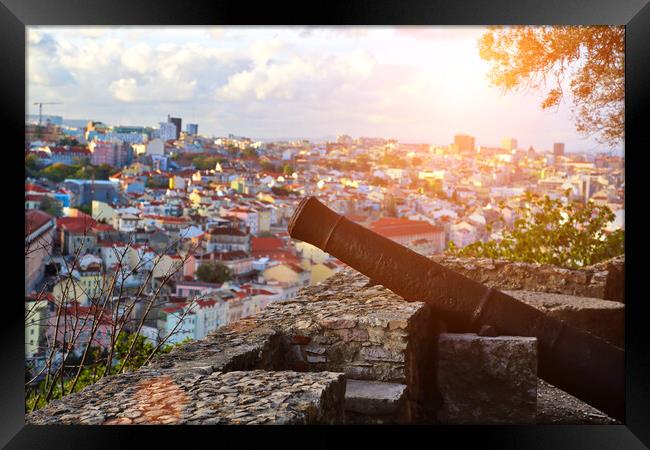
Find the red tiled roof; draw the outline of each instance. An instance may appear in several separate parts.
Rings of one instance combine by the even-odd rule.
[[[282,250],[284,245],[282,240],[274,237],[253,237],[251,241],[251,247],[253,252],[273,251]]]
[[[29,191],[36,192],[45,193],[49,192],[48,190],[40,186],[33,184],[28,184],[25,184],[25,192],[31,192]]]
[[[278,294],[276,292],[272,292],[264,289],[253,289],[252,291],[253,295],[274,295]]]
[[[97,222],[89,216],[85,215],[81,217],[63,217],[57,218],[57,229],[63,228],[70,232],[79,234],[86,233],[97,226]]]
[[[117,241],[103,240],[98,240],[97,245],[100,247],[122,247],[127,245],[126,243]]]
[[[72,305],[65,308],[66,312],[61,315],[64,317],[77,318],[83,321],[91,321],[101,316],[99,323],[103,325],[111,325],[113,324],[111,312],[103,309],[95,305],[87,306],[82,306],[77,303],[73,303]]]
[[[32,292],[26,296],[25,300],[28,301],[44,301],[53,302],[56,300],[52,294],[47,292],[42,291],[38,293],[34,291]]]
[[[248,235],[244,232],[238,229],[229,227],[212,227],[207,233],[207,234],[212,235],[224,235],[243,236]]]
[[[52,216],[42,211],[38,210],[30,210],[25,213],[25,236],[27,236],[38,229],[44,225],[50,220],[52,219]]]
[[[103,224],[99,223],[93,227],[94,230],[99,231],[114,231],[114,228],[111,226],[107,224]]]
[[[416,235],[444,232],[441,228],[436,227],[425,221],[416,221],[407,219],[395,218],[382,218],[369,225],[371,230],[385,237],[392,237]]]
[[[299,263],[300,259],[296,255],[292,254],[290,250],[279,250],[275,251],[259,252],[254,252],[253,255],[256,258],[264,257],[268,257],[273,260],[290,263]]]
[[[237,251],[223,252],[219,252],[207,253],[201,256],[200,259],[207,260],[230,261],[246,258],[249,257],[247,253],[242,251],[236,250]]]
[[[197,300],[196,302],[199,307],[200,308],[204,308],[213,306],[217,303],[216,300],[212,299],[209,299],[205,300]]]

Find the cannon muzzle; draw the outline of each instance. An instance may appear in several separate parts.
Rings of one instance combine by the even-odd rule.
[[[578,329],[550,316],[502,292],[483,285],[438,264],[428,258],[359,225],[334,212],[314,197],[306,197],[300,202],[289,223],[288,230],[291,237],[307,242],[334,256],[348,265],[409,301],[419,301],[427,303],[443,321],[460,325],[474,332],[484,325],[493,326],[503,334],[537,337],[538,341],[538,371],[541,378],[621,421],[625,416],[624,351],[589,333]]]

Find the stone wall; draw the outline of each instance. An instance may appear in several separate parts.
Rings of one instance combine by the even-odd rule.
[[[449,423],[466,423],[465,411],[478,411],[478,422],[501,423],[517,419],[498,414],[498,396],[512,402],[508,408],[530,419],[531,387],[530,379],[536,370],[531,363],[536,357],[526,338],[500,337],[496,338],[474,337],[465,353],[437,338],[444,325],[437,320],[430,307],[420,302],[406,302],[383,287],[370,284],[367,278],[348,268],[321,284],[304,289],[293,299],[271,304],[259,314],[221,328],[204,339],[179,346],[137,371],[105,378],[80,392],[52,402],[43,409],[27,415],[27,422],[34,424],[226,424],[436,423],[440,418]],[[541,290],[597,293],[614,292],[607,280],[613,278],[601,268],[577,271],[490,261],[447,259],[445,265],[496,287],[525,288],[529,293],[510,293],[580,326],[596,329],[604,316],[597,320],[554,307],[548,297],[534,298]],[[515,360],[499,379],[490,371],[513,355]],[[625,308],[619,303],[617,308],[609,308],[607,314],[620,314]],[[481,346],[492,350],[475,352]],[[453,411],[453,404],[464,406]],[[448,376],[455,373],[471,377]]]
[[[344,423],[343,412],[346,401],[346,378],[357,381],[350,394],[349,404],[356,423],[408,423],[432,421],[435,410],[435,340],[437,326],[428,307],[422,303],[408,303],[381,286],[368,286],[368,279],[348,268],[323,284],[304,289],[293,299],[271,304],[257,316],[246,318],[217,330],[203,340],[188,343],[154,359],[149,365],[135,372],[109,377],[94,385],[51,404],[27,417],[28,423],[42,424],[57,423],[102,424],[153,423]],[[384,398],[367,398],[368,392],[392,390],[400,395],[388,395]],[[286,402],[281,414],[274,413],[278,406],[271,400],[279,396]],[[365,414],[369,420],[361,417],[379,403],[384,405],[376,414]]]
[[[408,303],[382,286],[369,286],[369,280],[364,276],[350,269],[346,269],[322,284],[303,289],[294,299],[269,305],[257,318],[257,322],[270,324],[283,336],[286,355],[285,365],[289,370],[342,372],[350,379],[402,384],[406,386],[405,407],[399,411],[406,416],[395,420],[418,421],[428,420],[432,415],[436,400],[435,381],[435,346],[429,344],[435,341],[438,324],[434,319],[429,308],[422,302]]]
[[[524,263],[484,258],[460,258],[441,255],[436,255],[431,259],[450,269],[458,272],[476,281],[501,290],[521,290],[563,294],[604,299],[624,302],[624,255],[599,264],[575,270],[562,268],[546,264]]]

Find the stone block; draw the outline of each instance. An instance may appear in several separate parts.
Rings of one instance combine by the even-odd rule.
[[[525,291],[503,291],[509,295],[538,309],[553,317],[562,320],[575,327],[591,333],[619,347],[624,348],[624,334],[625,304],[620,302],[586,297],[548,293]]]
[[[368,346],[361,349],[360,353],[364,360],[371,361],[383,361],[400,363],[404,363],[404,354],[401,352],[394,352],[382,346]]]
[[[405,398],[406,385],[402,384],[372,381],[352,380],[347,380],[344,411],[367,415],[390,415],[398,412],[402,402]]]
[[[465,334],[442,333],[439,338],[438,351],[438,386],[442,399],[442,406],[438,412],[438,418],[442,423],[459,424],[497,424],[534,423],[536,412],[537,384],[537,339],[529,337],[513,337],[509,336],[489,337]]]

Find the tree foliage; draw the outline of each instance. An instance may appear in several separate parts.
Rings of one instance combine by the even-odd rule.
[[[284,186],[273,186],[270,190],[277,196],[284,197],[289,195],[293,193],[294,192],[290,189]]]
[[[62,206],[60,202],[48,196],[43,196],[39,204],[39,209],[47,213],[52,216],[56,217],[60,217],[62,214]]]
[[[79,205],[75,208],[85,214],[93,216],[92,215],[92,204],[90,204],[86,203],[88,204]]]
[[[40,176],[44,177],[51,181],[56,182],[62,182],[64,179],[69,178],[79,170],[79,167],[67,165],[63,163],[55,163],[45,168],[40,172]]]
[[[152,177],[148,177],[145,184],[145,187],[153,189],[165,189],[169,187],[169,179],[165,178],[160,179]]]
[[[197,278],[203,282],[212,283],[222,283],[227,281],[231,279],[231,272],[229,268],[222,264],[217,262],[208,262],[200,265],[196,272]]]
[[[242,154],[244,158],[254,158],[254,159],[258,157],[257,151],[253,148],[252,147],[248,147],[243,150]]]
[[[84,179],[89,179],[93,178],[97,180],[107,180],[109,176],[118,171],[114,167],[108,164],[102,164],[98,166],[90,165],[87,160],[82,160],[78,161],[74,164],[69,165],[64,163],[55,163],[39,171],[34,164],[26,159],[26,165],[27,171],[31,173],[35,177],[44,177],[54,182],[62,182],[65,178]]]
[[[493,85],[503,88],[506,92],[521,89],[545,90],[545,98],[541,105],[544,110],[555,106],[569,96],[562,87],[568,82],[576,128],[583,135],[593,136],[601,142],[613,145],[621,143],[624,136],[624,70],[625,28],[621,26],[547,26],[533,27],[529,26],[503,27],[493,27],[479,39],[480,56],[491,63],[490,77]]]
[[[559,200],[553,200],[546,196],[541,198],[528,192],[524,198],[525,202],[517,211],[517,217],[511,230],[505,229],[502,234],[502,239],[485,242],[476,242],[459,249],[450,244],[449,254],[458,256],[485,257],[525,262],[544,263],[570,268],[576,268],[597,263],[619,255],[624,254],[624,231],[619,229],[612,232],[606,230],[607,225],[614,220],[614,213],[607,207],[590,202],[586,205],[564,204]]]
[[[220,156],[198,155],[192,159],[192,163],[196,169],[203,170],[211,169],[215,169],[217,163],[223,163],[226,159]]]
[[[277,173],[277,168],[275,165],[268,161],[263,161],[259,163],[263,171]]]
[[[39,157],[34,154],[28,154],[25,158],[25,176],[27,177],[36,178],[40,177],[41,161]]]
[[[58,140],[58,145],[63,146],[78,146],[79,142],[76,138],[68,136],[66,136]]]

